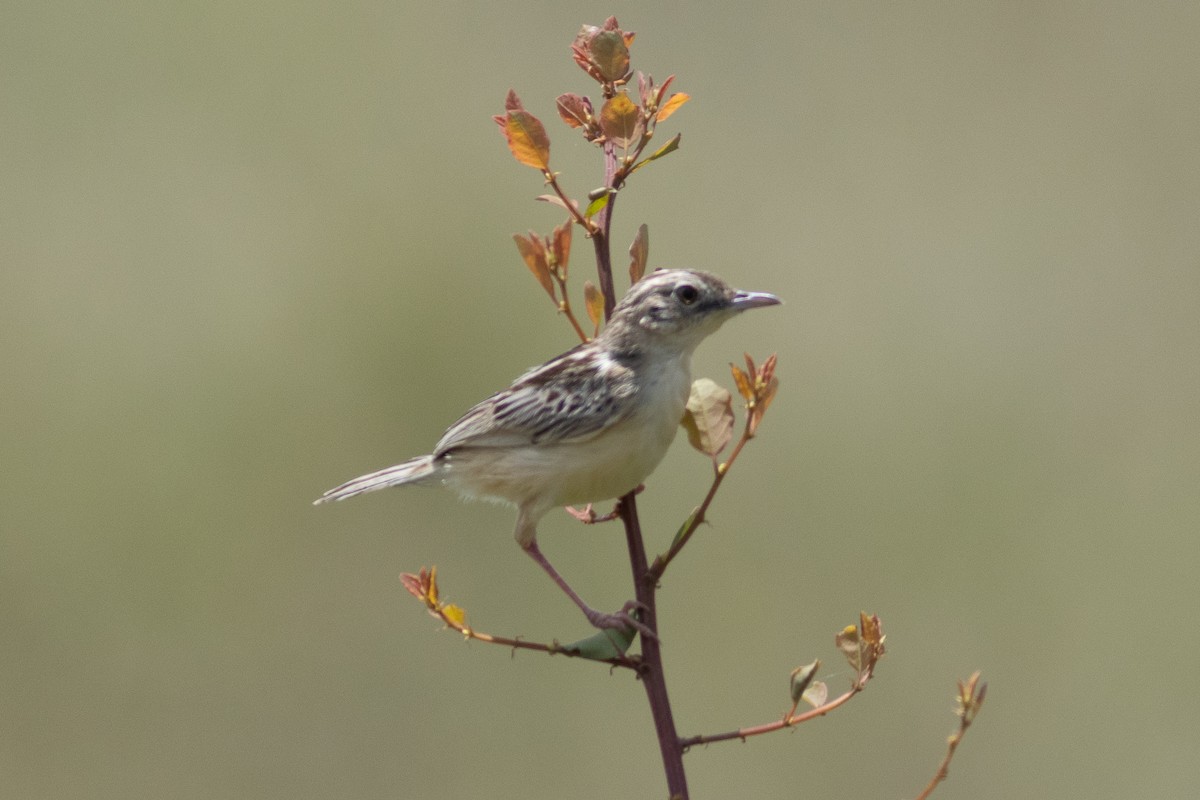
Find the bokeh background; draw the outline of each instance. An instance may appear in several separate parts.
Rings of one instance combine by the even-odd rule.
[[[783,388],[761,432],[723,489],[706,528],[670,573],[660,596],[669,676],[682,733],[713,732],[774,719],[786,709],[788,670],[819,656],[835,691],[847,679],[831,637],[863,608],[883,616],[890,652],[867,693],[834,715],[790,733],[698,750],[687,757],[694,797],[913,797],[933,772],[951,728],[954,681],[982,668],[990,698],[938,797],[1189,797],[1200,782],[1195,575],[1200,564],[1200,6],[1190,3],[614,3],[6,3],[0,15],[0,465],[0,778],[7,798],[662,797],[665,791],[642,689],[625,672],[471,644],[442,631],[401,588],[396,574],[437,563],[444,591],[482,630],[567,641],[588,632],[577,613],[511,542],[512,512],[430,491],[391,492],[319,509],[310,500],[339,481],[427,450],[459,411],[573,342],[512,247],[512,232],[557,224],[535,172],[512,161],[490,118],[512,86],[547,123],[565,186],[578,196],[600,183],[597,155],[554,118],[553,97],[592,88],[567,51],[578,25],[614,14],[637,35],[633,63],[694,97],[663,129],[684,131],[682,150],[635,177],[617,207],[616,253],[643,221],[651,227],[651,265],[711,268],[741,287],[778,292],[788,304],[731,323],[701,349],[695,370],[727,383],[727,361],[778,351]],[[546,551],[594,604],[616,608],[630,596],[619,530],[580,527],[562,515],[542,524]],[[678,442],[641,501],[651,549],[660,550],[707,485],[707,462]],[[577,247],[576,287],[588,263]]]

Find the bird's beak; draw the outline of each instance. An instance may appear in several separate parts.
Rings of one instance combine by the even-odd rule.
[[[731,305],[734,310],[739,311],[774,305],[781,304],[781,300],[770,293],[737,291],[733,299]]]

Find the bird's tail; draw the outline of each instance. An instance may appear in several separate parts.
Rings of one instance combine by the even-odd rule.
[[[425,455],[354,479],[326,492],[318,499],[314,501],[314,505],[344,499],[368,492],[392,486],[426,483],[435,478],[438,472],[432,456]]]

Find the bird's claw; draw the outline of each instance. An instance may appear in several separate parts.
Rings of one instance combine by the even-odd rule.
[[[645,604],[632,600],[625,603],[618,613],[605,613],[592,610],[587,616],[589,622],[595,627],[601,629],[634,629],[645,638],[659,641],[658,635],[648,626],[636,618],[633,612],[646,610]]]
[[[587,525],[596,524],[613,520],[619,517],[619,502],[610,513],[602,515],[597,515],[591,503],[590,503],[582,509],[577,509],[571,506],[565,506],[566,512],[574,518]]]
[[[585,524],[593,524],[597,521],[597,516],[590,502],[581,510],[568,505],[564,507],[567,513],[579,521]]]
[[[582,510],[569,505],[564,507],[565,511],[574,518],[585,524],[595,524],[610,521],[620,517],[621,509],[621,504],[619,498],[609,513],[597,516],[592,503],[588,503]],[[637,495],[644,491],[646,485],[640,484],[632,490],[630,494]]]

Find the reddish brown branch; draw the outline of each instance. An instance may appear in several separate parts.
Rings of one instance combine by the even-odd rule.
[[[681,740],[682,748],[689,749],[694,746],[735,739],[744,740],[753,736],[765,734],[792,727],[829,713],[847,702],[854,696],[862,691],[863,685],[858,685],[848,692],[821,706],[804,713],[796,715],[789,715],[780,720],[760,725],[748,727],[717,734],[692,736]]]

